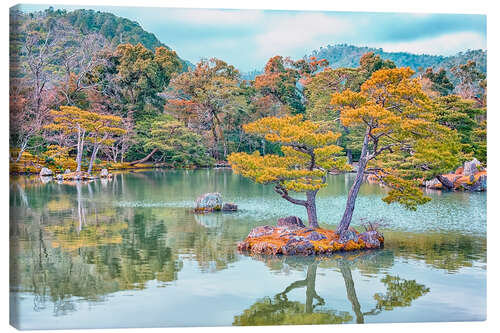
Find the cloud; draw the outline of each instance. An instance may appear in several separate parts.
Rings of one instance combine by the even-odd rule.
[[[262,55],[272,56],[276,54],[284,54],[298,48],[316,47],[320,39],[329,38],[329,39],[347,32],[352,27],[352,23],[343,18],[329,16],[321,13],[301,13],[290,15],[275,15],[270,21],[263,32],[256,35],[255,39],[258,53]]]
[[[386,52],[408,52],[418,54],[449,55],[453,55],[461,51],[465,51],[468,49],[486,49],[486,36],[475,32],[459,32],[457,33],[453,33],[445,34],[435,37],[411,41],[399,42],[371,43],[366,43],[370,46],[383,48]]]
[[[230,10],[208,9],[171,9],[167,12],[170,19],[176,21],[184,23],[189,23],[199,25],[214,25],[218,26],[223,25],[237,25],[239,26],[244,25],[255,24],[263,20],[264,18],[262,11],[256,10]]]

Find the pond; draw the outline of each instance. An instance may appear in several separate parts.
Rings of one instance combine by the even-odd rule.
[[[113,179],[71,184],[44,183],[37,177],[12,177],[10,198],[11,276],[11,322],[21,329],[55,329],[243,325],[308,324],[486,320],[486,193],[431,192],[432,201],[412,212],[395,205],[388,205],[381,201],[386,189],[377,184],[363,183],[352,224],[360,230],[363,220],[383,220],[386,243],[384,249],[335,255],[328,257],[252,257],[236,252],[236,245],[257,225],[274,224],[277,218],[290,215],[306,218],[305,210],[280,199],[271,187],[255,184],[227,170],[203,169],[199,170],[161,170],[115,174]],[[340,219],[353,174],[329,176],[329,186],[318,193],[318,216],[321,226],[333,228]],[[225,201],[238,203],[239,212],[195,215],[192,210],[197,195],[213,191],[222,192]]]

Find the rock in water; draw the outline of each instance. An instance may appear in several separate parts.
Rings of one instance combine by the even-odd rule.
[[[438,188],[442,188],[442,184],[441,183],[437,178],[433,178],[433,179],[426,181],[424,181],[424,184],[426,188],[436,189]]]
[[[463,171],[463,175],[466,176],[475,175],[479,170],[479,168],[481,164],[475,157],[472,161],[464,163]]]
[[[53,174],[52,170],[49,169],[44,167],[45,168],[42,168],[39,175],[42,177],[48,176],[52,176]]]
[[[57,174],[56,178],[59,182],[60,181],[64,180],[64,178],[63,174]]]
[[[107,169],[105,168],[101,170],[100,175],[101,178],[104,178],[109,176],[109,173]]]
[[[279,218],[277,222],[277,227],[291,227],[304,228],[305,226],[300,218],[295,216],[290,216],[283,218]]]
[[[222,211],[237,211],[238,206],[236,204],[232,203],[224,203],[222,207]]]
[[[379,241],[384,238],[376,231],[374,230],[370,230],[372,231],[367,231],[359,234],[359,239],[363,240],[367,249],[371,249],[378,248],[381,246],[381,242]]]
[[[470,181],[471,184],[462,184],[462,185],[466,190],[470,191],[479,192],[486,191],[487,187],[487,175],[480,175],[476,181],[474,176],[471,176],[472,179]]]
[[[215,193],[206,193],[197,198],[195,211],[202,212],[220,211],[222,208],[223,203],[221,194],[217,192],[213,192]]]

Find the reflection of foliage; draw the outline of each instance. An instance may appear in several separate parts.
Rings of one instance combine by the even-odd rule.
[[[327,309],[317,309],[325,304],[324,299],[318,295],[315,289],[316,270],[318,263],[314,262],[308,266],[306,279],[293,282],[282,292],[274,296],[273,299],[266,297],[258,301],[240,315],[235,317],[233,325],[249,326],[264,325],[293,325],[316,324],[338,324],[351,321],[353,317],[347,312],[339,312]],[[287,295],[292,290],[306,286],[306,304],[295,301],[289,301]],[[312,304],[315,299],[318,304]]]
[[[174,260],[172,250],[166,246],[165,241],[166,228],[163,221],[157,221],[153,214],[138,213],[134,215],[133,220],[129,225],[128,232],[123,235],[123,245],[120,249],[121,265],[120,275],[122,288],[126,289],[137,288],[143,289],[147,281],[155,279],[165,282],[171,281],[176,279],[176,275],[181,267],[181,262]]]
[[[67,251],[76,250],[85,247],[94,247],[99,245],[114,244],[118,244],[122,242],[121,231],[127,228],[127,223],[116,223],[110,224],[106,223],[102,224],[90,225],[83,227],[81,231],[78,231],[77,223],[72,221],[72,222],[62,225],[54,225],[46,227],[47,231],[53,234],[55,238],[52,242],[52,247],[60,247]]]
[[[324,268],[336,267],[340,272],[345,284],[347,298],[351,305],[356,318],[356,323],[365,323],[365,316],[380,314],[383,311],[390,311],[397,307],[403,307],[410,306],[411,302],[429,292],[429,289],[413,280],[407,280],[387,275],[382,280],[387,289],[385,293],[377,293],[373,296],[377,302],[376,308],[363,313],[355,288],[355,283],[350,269],[356,267],[365,270],[371,271],[369,262],[385,263],[388,257],[392,265],[394,259],[392,253],[384,255],[379,254],[391,251],[373,251],[356,256],[351,254],[345,255],[340,254],[332,258],[323,257],[313,258],[307,258],[287,257],[283,259],[270,260],[263,257],[255,257],[261,260],[265,261],[267,265],[275,268],[284,270],[285,267],[297,270],[303,269],[304,265],[308,264],[306,279],[293,282],[282,292],[275,295],[273,299],[266,297],[258,301],[239,316],[235,316],[233,325],[266,325],[289,324],[338,324],[352,321],[353,317],[347,312],[340,312],[324,308],[325,300],[317,294],[315,286],[316,276],[316,270],[319,264]],[[306,287],[306,304],[288,301],[287,294],[294,289]],[[317,306],[322,308],[316,310]],[[317,303],[313,304],[315,299]]]
[[[248,309],[244,311],[242,315],[235,317],[233,325],[246,326],[269,325],[293,325],[316,324],[338,324],[351,321],[353,319],[348,312],[338,312],[331,310],[322,310],[310,313],[305,312],[305,304],[298,302],[290,301],[281,298],[277,295],[272,299],[267,297],[255,303]]]
[[[428,233],[424,234],[413,234],[409,237],[398,232],[389,232],[387,236],[386,248],[392,249],[395,255],[399,257],[423,260],[428,264],[436,268],[446,270],[450,273],[456,273],[460,268],[467,267],[471,267],[475,261],[486,262],[486,239],[472,236],[457,234]]]
[[[392,310],[396,307],[405,307],[410,306],[412,301],[429,292],[430,289],[421,284],[417,284],[415,280],[407,280],[392,276],[387,275],[381,280],[387,288],[386,294],[378,293],[373,296],[377,302],[376,308],[380,310],[384,310],[388,311]]]

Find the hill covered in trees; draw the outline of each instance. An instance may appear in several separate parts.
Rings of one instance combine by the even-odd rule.
[[[364,54],[371,52],[380,55],[381,58],[393,61],[397,67],[404,67],[408,66],[417,72],[419,68],[429,68],[438,69],[442,68],[448,70],[455,66],[465,63],[470,60],[475,61],[479,69],[484,73],[486,72],[486,51],[482,50],[469,50],[465,52],[461,52],[453,56],[445,56],[422,54],[414,54],[406,52],[386,52],[381,48],[361,47],[344,44],[338,44],[336,45],[328,45],[312,52],[311,56],[328,60],[332,68],[349,67],[356,67]]]
[[[111,47],[115,47],[120,44],[129,43],[135,45],[139,43],[148,49],[153,51],[158,47],[164,47],[170,50],[171,48],[163,43],[152,33],[146,31],[141,27],[139,23],[110,13],[84,9],[80,9],[72,11],[68,11],[60,9],[55,10],[51,7],[44,11],[29,13],[24,13],[15,7],[11,11],[11,19],[17,20],[20,34],[19,37],[24,36],[23,31],[37,29],[42,29],[41,23],[48,20],[70,28],[83,35],[98,34],[104,37]],[[181,59],[184,69],[194,66],[188,61]]]
[[[418,73],[430,67],[434,70],[445,69],[448,73],[454,67],[466,63],[470,60],[474,61],[477,67],[482,73],[486,73],[486,66],[487,52],[483,50],[469,50],[465,52],[460,52],[452,56],[446,56],[422,54],[414,54],[406,52],[386,52],[381,48],[363,47],[345,44],[338,44],[334,45],[328,45],[312,52],[310,56],[304,56],[307,58],[311,56],[321,59],[327,59],[331,68],[352,68],[358,66],[361,58],[365,53],[372,52],[378,55],[383,59],[393,61],[397,67],[409,67]],[[262,71],[255,70],[242,74],[243,78],[248,79],[252,79],[256,76],[262,73]],[[456,84],[457,80],[451,72],[450,77],[451,81]]]

